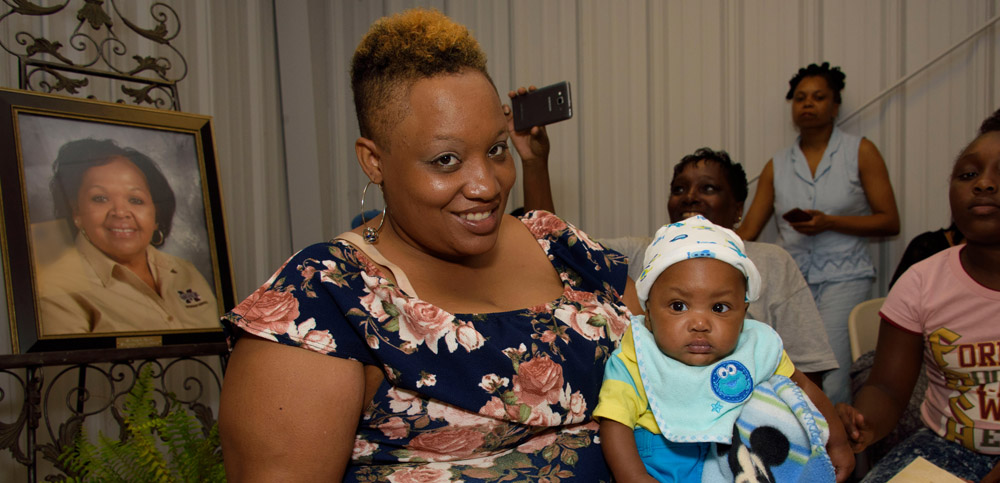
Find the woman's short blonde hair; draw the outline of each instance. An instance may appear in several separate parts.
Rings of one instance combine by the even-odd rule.
[[[490,79],[486,69],[486,56],[469,30],[435,9],[411,9],[395,15],[381,18],[372,25],[359,44],[353,56],[351,70],[352,89],[361,135],[385,146],[385,134],[405,113],[406,105],[398,102],[414,81],[442,74],[455,74],[467,69],[478,71]],[[385,112],[395,107],[399,112]]]

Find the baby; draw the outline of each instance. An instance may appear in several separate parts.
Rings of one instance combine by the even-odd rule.
[[[714,443],[733,443],[734,425],[755,387],[775,375],[784,375],[798,384],[831,423],[829,444],[830,456],[840,480],[845,479],[855,464],[843,429],[829,400],[804,374],[796,370],[784,352],[780,336],[766,324],[746,318],[747,305],[758,297],[762,280],[755,266],[744,253],[744,244],[734,232],[698,216],[660,228],[644,255],[644,269],[635,285],[646,316],[633,316],[629,330],[607,364],[595,417],[600,418],[600,435],[604,453],[617,481],[701,481],[703,468]]]

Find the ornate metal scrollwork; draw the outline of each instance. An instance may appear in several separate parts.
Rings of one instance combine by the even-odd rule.
[[[53,463],[58,470],[65,470],[58,458],[66,447],[72,444],[87,417],[109,411],[118,425],[118,435],[107,435],[123,441],[127,436],[126,425],[121,412],[125,397],[135,385],[137,375],[144,365],[153,365],[153,379],[157,386],[155,390],[156,404],[162,416],[168,414],[174,404],[182,405],[193,412],[202,424],[206,436],[215,420],[213,412],[210,407],[200,402],[205,394],[205,384],[197,377],[183,375],[180,383],[170,376],[172,371],[186,364],[192,364],[206,369],[213,379],[216,396],[221,389],[221,380],[212,367],[200,359],[190,358],[181,358],[165,363],[161,360],[149,360],[134,364],[123,362],[113,363],[108,370],[92,364],[69,367],[62,370],[49,382],[41,403],[42,419],[51,442],[38,445],[38,449],[45,459]],[[65,392],[54,392],[53,388],[61,388],[61,378],[77,376],[82,379],[79,371],[86,371],[86,384],[75,383]],[[94,389],[111,396],[102,401],[91,401],[91,394],[95,393]],[[61,419],[67,412],[71,415],[53,429],[52,421]]]
[[[108,437],[124,438],[126,433],[122,410],[125,395],[132,389],[142,365],[153,365],[158,407],[166,414],[177,403],[194,413],[207,432],[215,420],[211,404],[218,399],[225,364],[217,368],[197,357],[224,354],[222,348],[191,345],[92,353],[76,351],[28,356],[0,356],[0,403],[15,405],[9,420],[0,415],[0,450],[8,450],[17,463],[27,468],[27,481],[37,481],[39,456],[58,471],[66,472],[58,458],[84,427],[95,421],[117,426]],[[43,5],[44,0],[1,0],[0,9],[0,34],[0,47],[18,59],[20,89],[114,101],[122,104],[143,105],[181,111],[176,84],[188,75],[187,61],[173,43],[181,28],[178,13],[164,1],[155,1],[148,6],[148,18],[139,20],[126,14],[119,0],[53,0],[54,5]],[[65,475],[46,475],[45,481],[64,481]],[[75,24],[71,32],[61,32],[60,25]],[[47,441],[36,441],[40,427]]]
[[[112,95],[115,102],[176,110],[180,110],[176,84],[187,76],[188,68],[186,59],[171,42],[177,38],[181,26],[177,12],[167,3],[155,2],[149,6],[149,17],[142,22],[126,17],[116,0],[67,0],[52,6],[43,6],[28,0],[3,1],[9,10],[0,13],[0,23],[29,19],[41,19],[39,25],[75,14],[76,28],[64,38],[52,38],[16,28],[12,38],[0,38],[0,47],[19,59],[20,87],[27,90],[100,98]],[[108,92],[117,90],[118,94],[97,94],[109,85]]]
[[[0,448],[10,450],[12,455],[17,462],[23,465],[28,465],[32,463],[33,459],[31,452],[32,448],[28,448],[27,452],[21,446],[22,433],[27,428],[37,428],[38,422],[36,409],[39,401],[40,388],[37,382],[24,378],[10,370],[1,370],[1,374],[16,382],[16,387],[8,386],[0,386],[0,401],[19,401],[21,404],[15,420],[9,423],[0,421]],[[20,390],[22,397],[13,397],[14,390]]]
[[[207,436],[216,419],[211,403],[218,400],[222,384],[221,365],[213,365],[203,357],[178,357],[102,363],[90,362],[64,366],[49,366],[47,381],[43,379],[41,366],[26,367],[26,377],[7,369],[0,369],[0,375],[10,381],[0,386],[0,401],[22,402],[16,417],[10,421],[0,420],[0,450],[9,450],[14,460],[28,469],[28,481],[35,481],[39,457],[50,464],[57,472],[66,473],[66,469],[60,459],[65,449],[73,443],[90,418],[106,423],[100,430],[106,437],[122,440],[128,437],[122,408],[127,394],[132,390],[142,366],[153,366],[154,397],[156,409],[165,417],[176,404],[191,412],[201,424],[203,433]],[[63,481],[65,473],[45,476],[45,481]],[[46,440],[35,441],[39,429]],[[96,436],[91,429],[89,439]]]

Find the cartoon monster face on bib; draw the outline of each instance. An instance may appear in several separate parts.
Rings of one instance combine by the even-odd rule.
[[[753,382],[752,377],[748,369],[741,363],[734,360],[725,360],[716,365],[712,372],[711,381],[711,387],[714,394],[724,401],[732,403],[737,403],[746,399],[753,392]]]

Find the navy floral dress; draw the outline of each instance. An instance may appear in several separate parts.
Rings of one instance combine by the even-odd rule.
[[[630,314],[622,301],[628,271],[624,257],[590,240],[587,235],[549,212],[535,211],[520,219],[536,238],[564,282],[563,296],[546,304],[514,311],[483,314],[451,314],[406,293],[393,284],[365,254],[344,241],[316,244],[294,255],[270,280],[223,318],[226,323],[263,338],[382,368],[386,378],[362,416],[345,481],[435,482],[464,481],[610,481],[597,436],[597,424],[590,417],[598,399],[605,364],[628,325]]]

